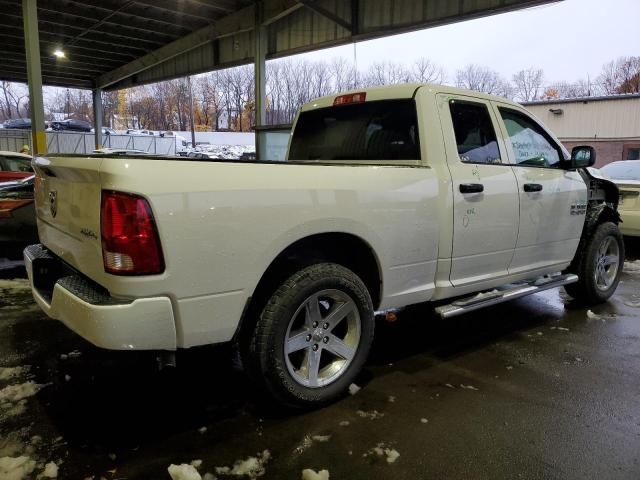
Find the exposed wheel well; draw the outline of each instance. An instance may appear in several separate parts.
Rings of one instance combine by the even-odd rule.
[[[353,271],[365,284],[371,296],[372,302],[375,310],[380,305],[382,288],[382,279],[377,258],[370,245],[358,236],[338,232],[313,235],[297,241],[280,253],[271,263],[260,280],[243,315],[241,326],[235,337],[250,329],[246,321],[259,315],[259,310],[265,303],[271,295],[290,275],[303,268],[312,264],[323,262],[331,262],[339,264]]]

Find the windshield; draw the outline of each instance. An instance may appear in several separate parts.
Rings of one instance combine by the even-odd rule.
[[[311,160],[420,160],[420,155],[415,101],[410,99],[377,101],[330,107],[301,113],[293,135],[289,157],[289,161]]]
[[[627,180],[640,181],[640,161],[619,161],[607,165],[601,168],[601,171],[605,173],[610,178],[616,180]]]

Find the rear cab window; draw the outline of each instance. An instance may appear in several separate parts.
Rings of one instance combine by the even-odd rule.
[[[414,164],[421,160],[416,105],[415,99],[393,99],[341,105],[305,111],[300,114],[292,138],[288,161],[361,161],[375,163],[404,164],[409,163]]]

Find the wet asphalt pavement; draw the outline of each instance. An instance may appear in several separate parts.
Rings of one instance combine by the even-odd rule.
[[[303,468],[328,469],[331,479],[640,479],[640,263],[630,265],[613,300],[588,312],[557,289],[446,321],[437,320],[426,307],[408,309],[392,324],[378,323],[373,354],[357,383],[363,389],[327,408],[301,415],[267,410],[235,365],[226,348],[205,348],[179,353],[178,368],[157,372],[154,357],[145,354],[99,351],[38,311],[22,281],[0,281],[0,367],[31,366],[10,379],[0,380],[0,401],[4,387],[32,381],[44,387],[21,403],[25,412],[9,414],[10,404],[0,402],[0,457],[26,455],[38,463],[31,479],[50,461],[60,462],[59,479],[168,479],[167,466],[202,459],[201,475],[268,449],[272,458],[264,464],[264,479],[300,479]],[[393,464],[371,450],[380,444],[401,454]],[[640,242],[628,245],[630,259],[640,258]],[[218,475],[220,479],[241,477]]]

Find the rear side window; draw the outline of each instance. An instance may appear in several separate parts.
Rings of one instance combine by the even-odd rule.
[[[292,138],[289,160],[369,160],[373,161],[400,160],[420,160],[420,154],[415,100],[411,99],[377,101],[331,107],[301,113]]]
[[[500,164],[501,160],[495,132],[487,106],[483,104],[456,100],[450,100],[450,107],[459,158],[464,163],[477,163]]]
[[[516,165],[552,168],[560,168],[563,157],[562,152],[551,138],[537,123],[527,116],[519,112],[505,108],[498,108],[502,117],[514,151]]]

